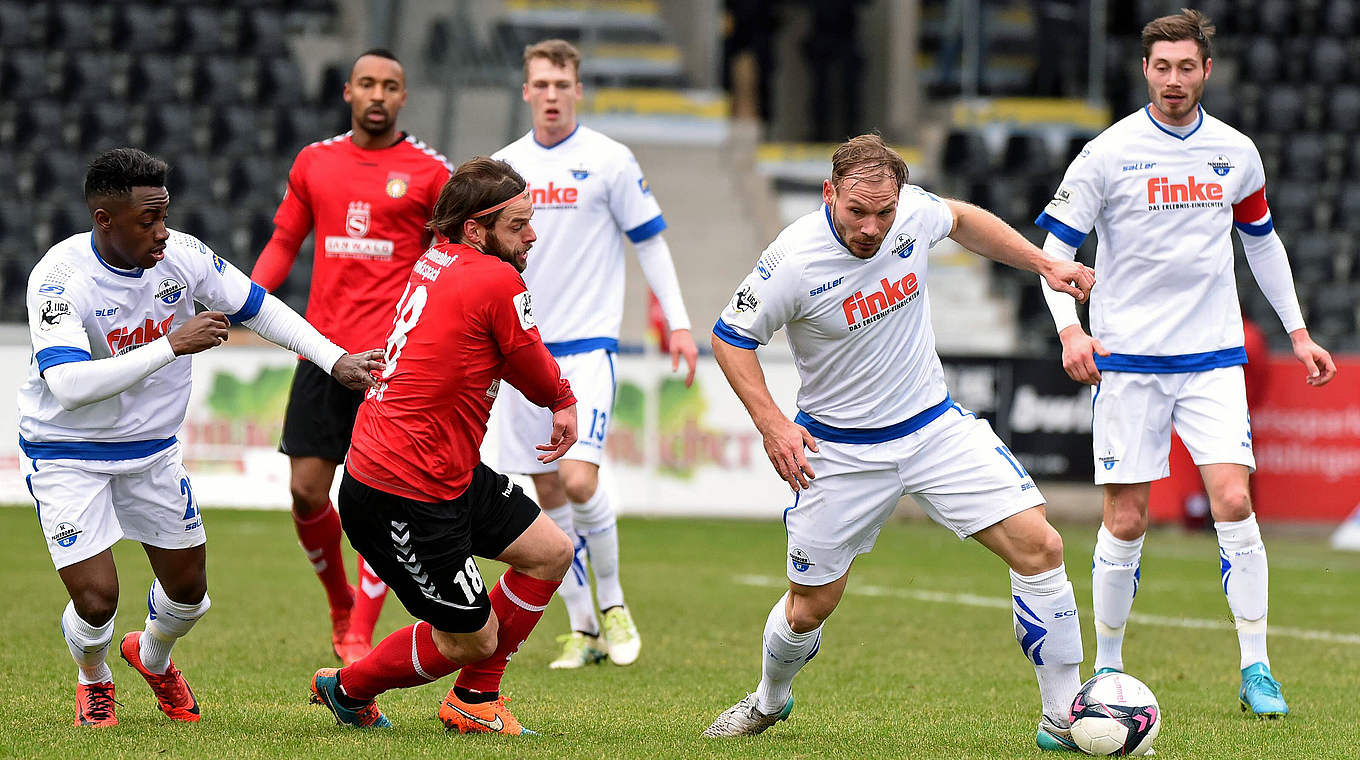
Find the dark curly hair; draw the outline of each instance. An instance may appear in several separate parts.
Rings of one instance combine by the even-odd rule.
[[[168,163],[135,148],[125,147],[110,150],[95,158],[88,167],[84,182],[84,195],[87,201],[102,197],[127,198],[134,187],[164,187],[169,169]]]

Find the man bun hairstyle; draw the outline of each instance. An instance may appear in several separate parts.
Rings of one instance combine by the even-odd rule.
[[[483,211],[504,203],[525,192],[528,184],[517,171],[505,161],[479,156],[459,165],[439,193],[428,228],[454,242],[462,242],[463,222],[474,218],[485,227],[493,227],[504,208],[482,215]]]
[[[537,57],[546,59],[555,66],[566,68],[569,64],[579,81],[581,56],[577,48],[565,40],[553,38],[545,40],[526,46],[523,56],[523,65],[525,81],[527,82],[530,61]]]
[[[101,197],[128,198],[134,187],[164,187],[169,168],[167,163],[136,148],[124,147],[110,150],[98,156],[89,164],[84,181],[84,196],[88,202]]]
[[[904,159],[875,133],[868,133],[852,138],[838,147],[833,155],[831,181],[833,186],[838,188],[843,179],[851,175],[865,179],[880,175],[894,179],[899,189],[908,182],[909,171]]]
[[[1161,17],[1150,22],[1143,28],[1141,37],[1144,59],[1149,59],[1152,45],[1162,41],[1173,42],[1185,40],[1195,40],[1203,63],[1211,57],[1211,40],[1217,30],[1209,18],[1198,10],[1183,8],[1180,13]]]

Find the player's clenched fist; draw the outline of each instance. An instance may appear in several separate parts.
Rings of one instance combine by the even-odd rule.
[[[221,311],[206,311],[196,315],[168,335],[168,339],[175,355],[180,356],[197,353],[219,345],[228,339],[229,320]]]
[[[332,369],[331,376],[351,390],[363,390],[375,386],[379,383],[372,373],[382,371],[386,367],[383,349],[376,349],[341,356]]]

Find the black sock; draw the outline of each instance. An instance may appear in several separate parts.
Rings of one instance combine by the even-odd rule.
[[[335,691],[336,702],[342,707],[349,710],[358,710],[367,704],[368,702],[350,697],[344,690],[343,684],[338,684],[339,688]]]
[[[499,691],[483,692],[467,689],[462,687],[454,686],[453,690],[456,696],[465,703],[474,704],[480,704],[495,701],[499,696]]]

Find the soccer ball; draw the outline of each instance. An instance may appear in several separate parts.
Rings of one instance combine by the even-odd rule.
[[[1135,678],[1123,673],[1106,673],[1094,677],[1083,684],[1073,702],[1070,714],[1072,738],[1079,748],[1092,755],[1143,755],[1149,750],[1160,729],[1161,715],[1156,698],[1148,687]]]

